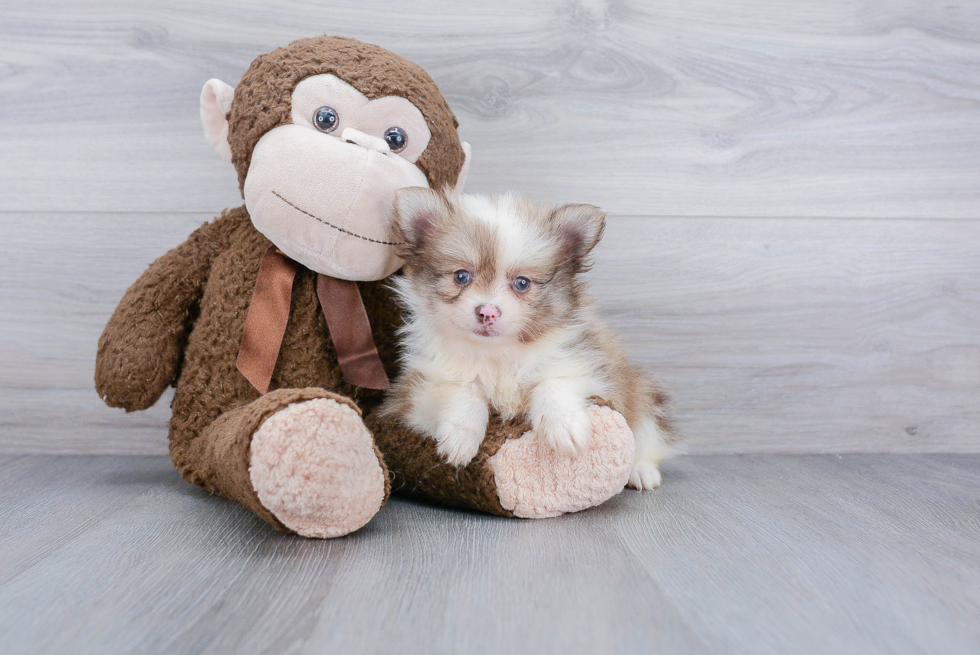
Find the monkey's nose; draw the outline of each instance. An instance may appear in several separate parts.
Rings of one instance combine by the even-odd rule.
[[[387,142],[382,138],[369,135],[353,128],[345,128],[340,136],[345,142],[357,145],[386,154],[390,153],[390,148]]]
[[[491,324],[501,316],[501,310],[497,305],[485,304],[476,308],[476,313],[479,321],[484,324]]]

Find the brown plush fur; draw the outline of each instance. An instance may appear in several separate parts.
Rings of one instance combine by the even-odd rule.
[[[241,503],[281,530],[283,526],[259,501],[248,476],[250,437],[267,417],[289,404],[315,398],[331,398],[360,408],[383,453],[393,465],[397,485],[442,501],[502,514],[489,465],[483,457],[457,479],[433,452],[417,447],[421,439],[400,426],[373,416],[381,394],[346,384],[315,292],[315,274],[301,267],[295,279],[288,324],[268,394],[261,397],[235,367],[242,331],[261,260],[271,243],[254,228],[244,207],[225,211],[221,217],[195,231],[186,242],[159,258],[126,292],[99,340],[95,378],[97,391],[107,404],[130,411],[149,408],[171,383],[176,386],[170,430],[170,452],[175,465],[186,480]],[[432,80],[417,66],[381,48],[348,39],[322,37],[299,41],[257,59],[237,87],[231,111],[229,139],[241,183],[245,178],[254,144],[266,131],[289,121],[289,97],[297,82],[308,76],[332,72],[372,98],[390,94],[405,96],[424,113],[433,137],[418,164],[434,187],[454,182],[464,161],[452,114]],[[395,337],[401,316],[384,282],[359,283],[381,359],[390,378],[397,375]],[[520,425],[500,427],[488,443],[523,433]]]
[[[531,426],[522,420],[503,421],[497,416],[491,417],[486,436],[476,457],[465,468],[458,468],[448,463],[436,451],[436,442],[410,430],[375,411],[368,415],[365,422],[374,435],[377,445],[383,453],[392,478],[392,490],[402,494],[434,500],[446,505],[510,517],[514,514],[502,507],[497,493],[493,470],[488,462],[506,440],[521,437]]]

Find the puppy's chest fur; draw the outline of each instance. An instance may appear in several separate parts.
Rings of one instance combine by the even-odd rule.
[[[491,407],[505,419],[525,415],[531,394],[543,380],[584,375],[587,368],[578,353],[569,352],[568,344],[550,342],[510,347],[478,346],[466,343],[445,343],[442,349],[432,352],[427,366],[420,366],[419,370],[427,377],[451,384],[470,384],[476,387]]]
[[[506,420],[524,413],[526,409],[529,395],[534,386],[538,383],[540,378],[531,371],[526,370],[515,362],[495,360],[491,360],[482,372],[477,374],[475,381],[487,399],[489,404]]]

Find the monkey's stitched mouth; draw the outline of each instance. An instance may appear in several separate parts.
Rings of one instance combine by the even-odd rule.
[[[344,234],[376,244],[390,246],[399,246],[406,245],[402,242],[391,242],[383,241],[361,235],[336,225],[320,218],[307,211],[300,208],[273,189],[271,193],[289,206],[303,214],[319,222]]]

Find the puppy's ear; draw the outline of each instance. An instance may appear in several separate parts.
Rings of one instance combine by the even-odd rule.
[[[404,242],[412,249],[419,249],[432,236],[440,222],[448,215],[448,209],[442,196],[435,191],[424,187],[406,187],[397,191],[395,199],[395,219],[394,230],[398,240]]]
[[[605,213],[597,207],[585,204],[569,204],[557,208],[553,211],[549,221],[560,239],[567,256],[580,264],[584,265],[586,257],[599,242],[603,234],[605,219]]]

